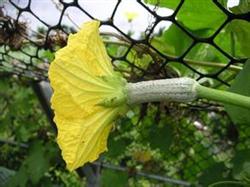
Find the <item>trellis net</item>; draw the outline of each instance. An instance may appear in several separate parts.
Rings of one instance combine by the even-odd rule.
[[[235,23],[242,21],[248,21],[249,12],[236,14],[232,13],[221,1],[207,1],[210,7],[216,8],[217,20],[213,20],[209,7],[199,7],[199,2],[194,5],[198,9],[202,9],[196,13],[190,14],[194,21],[188,21],[182,17],[187,13],[189,4],[183,0],[172,2],[172,11],[163,12],[160,6],[163,1],[131,1],[145,14],[146,26],[139,27],[139,32],[136,24],[132,27],[135,18],[127,16],[127,23],[126,27],[119,21],[125,1],[120,0],[105,3],[111,4],[107,10],[103,6],[103,11],[108,13],[105,19],[96,12],[89,10],[85,3],[94,3],[89,1],[61,1],[52,0],[49,5],[53,11],[42,10],[49,16],[44,16],[37,9],[33,0],[26,1],[10,0],[2,2],[0,9],[0,77],[11,76],[19,80],[28,81],[47,81],[47,73],[49,65],[54,57],[54,52],[66,45],[68,35],[77,31],[82,22],[93,19],[101,19],[101,33],[114,67],[116,71],[120,71],[129,82],[185,76],[191,77],[210,87],[221,88],[227,88],[247,60],[247,56],[239,54],[237,46],[230,49],[221,44],[221,40],[230,40],[233,47],[234,35],[222,36],[223,32]],[[163,155],[164,163],[146,161],[138,155],[133,157],[121,156],[120,163],[129,168],[128,162],[134,159],[142,166],[143,170],[149,171],[153,173],[166,175],[173,178],[196,182],[198,177],[202,177],[211,166],[221,163],[227,165],[225,173],[230,170],[230,162],[236,151],[249,148],[250,127],[238,126],[231,121],[220,104],[204,100],[199,100],[195,103],[181,104],[164,102],[158,103],[144,104],[119,121],[117,129],[124,132],[129,131],[133,128],[137,128],[136,141],[144,143],[150,142],[151,148],[158,148]],[[168,142],[163,147],[156,141],[148,139],[158,139]],[[136,152],[140,149],[131,143],[126,145]],[[203,29],[204,24],[212,25],[210,29]],[[206,48],[213,57],[208,54],[201,54]],[[206,20],[199,18],[199,14],[206,15]],[[111,140],[110,149],[117,145]],[[145,154],[146,150],[141,150],[141,152]],[[179,37],[175,37],[177,32]]]

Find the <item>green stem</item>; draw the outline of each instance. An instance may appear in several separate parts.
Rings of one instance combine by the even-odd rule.
[[[184,60],[187,64],[191,64],[199,66],[211,67],[215,67],[222,68],[226,66],[227,64],[220,63],[216,62],[210,62],[200,61],[196,61],[189,59],[184,58]],[[234,65],[230,65],[229,68],[231,70],[235,72],[240,72],[238,71],[242,70],[242,67]]]
[[[220,185],[227,185],[225,184],[229,185],[230,184],[243,185],[241,186],[245,185],[245,184],[239,181],[220,181],[209,185],[208,187],[214,187]]]
[[[230,104],[250,109],[250,97],[244,96],[239,94],[226,91],[218,90],[212,88],[204,87],[206,86],[197,85],[196,88],[197,94],[199,98],[205,98],[207,99],[221,102],[225,104]]]
[[[183,58],[184,62],[188,64],[200,66],[209,67],[222,68],[226,66],[228,65],[226,64],[225,64],[217,62],[198,61],[196,61],[191,59]],[[114,37],[122,41],[115,41],[104,39],[104,43],[118,45],[126,46],[128,47],[131,45],[129,41],[121,36],[117,34],[113,33],[102,33],[100,34]],[[140,44],[136,44],[138,45],[134,45],[134,49],[138,52],[146,52],[150,54],[152,56],[157,56],[159,55],[151,50],[145,50],[145,46],[144,46]],[[243,68],[240,66],[234,65],[230,65],[227,69],[238,73]],[[174,58],[178,58],[177,56],[173,56],[168,54],[167,56],[174,59]]]

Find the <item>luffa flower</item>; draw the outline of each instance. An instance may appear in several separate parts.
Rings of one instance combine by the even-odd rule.
[[[92,162],[98,158],[99,154],[107,150],[107,141],[108,135],[112,127],[114,121],[118,115],[126,110],[126,92],[125,88],[126,82],[118,73],[114,72],[110,59],[106,53],[105,48],[98,31],[99,25],[99,21],[91,21],[84,24],[78,33],[69,35],[67,46],[56,52],[55,60],[51,64],[49,70],[49,79],[54,92],[51,101],[55,115],[54,120],[58,129],[57,141],[62,151],[62,156],[66,162],[68,170],[73,170],[83,165],[88,162]]]
[[[250,98],[237,94],[204,87],[194,80],[189,78],[177,78],[148,81],[144,81],[137,83],[127,83],[122,76],[114,71],[98,32],[99,25],[99,21],[92,21],[85,24],[77,34],[71,35],[69,37],[67,46],[57,52],[55,59],[50,66],[49,73],[49,78],[54,92],[52,98],[52,107],[55,113],[54,121],[57,125],[58,131],[57,141],[62,151],[62,155],[70,171],[81,166],[87,162],[91,162],[97,159],[99,154],[107,150],[107,138],[114,122],[118,115],[126,112],[127,104],[132,104],[166,100],[180,102],[189,102],[194,100],[198,97],[212,99],[226,103],[250,109]]]

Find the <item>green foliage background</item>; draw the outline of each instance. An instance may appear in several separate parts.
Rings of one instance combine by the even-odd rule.
[[[162,102],[158,103],[145,104],[133,108],[124,116],[119,119],[109,138],[109,151],[103,155],[102,160],[128,168],[128,172],[118,172],[103,168],[101,178],[102,186],[150,186],[154,185],[167,186],[163,183],[145,178],[136,176],[134,171],[140,171],[168,176],[175,179],[181,179],[197,185],[207,186],[215,182],[226,180],[249,184],[250,176],[250,114],[249,110],[229,106],[222,106],[210,101],[198,101],[189,105]],[[85,178],[80,178],[77,172],[70,173],[65,170],[65,165],[60,155],[60,151],[55,142],[55,135],[27,79],[17,79],[10,75],[0,78],[0,130],[0,167],[0,174],[6,178],[0,185],[15,186],[86,186]],[[186,0],[176,16],[178,23],[195,36],[203,38],[211,37],[214,33],[227,18],[225,14],[211,1],[203,0]],[[234,57],[248,59],[250,55],[250,25],[247,21],[236,19],[227,23],[226,25],[214,39],[215,44]],[[208,75],[218,72],[222,66],[228,63],[229,59],[213,46],[206,43],[196,43],[184,58],[191,67],[204,74]],[[194,40],[173,23],[167,28],[161,28],[159,32],[151,36],[150,44],[165,55],[176,57],[182,56],[189,47]],[[242,71],[228,68],[218,76],[228,83],[232,84],[231,91],[250,96],[250,61],[244,64],[236,64]],[[129,51],[127,58],[136,66],[143,70],[149,70],[153,72],[156,68],[152,58],[147,52],[139,51],[135,48]],[[117,71],[121,71],[127,79],[133,81],[138,79],[142,72],[132,68],[133,66],[122,60],[117,60],[113,63]],[[174,61],[170,61],[165,67],[165,72],[172,68],[176,75],[197,78],[196,74],[185,66]],[[181,2],[174,0],[144,0],[145,3],[164,8],[175,10]],[[127,53],[128,46],[113,44],[107,42],[106,47],[110,56],[120,57]],[[248,13],[250,4],[248,0],[241,0],[239,5],[229,9],[234,14]],[[212,78],[202,78],[203,85],[220,89],[229,89],[224,85]],[[51,61],[54,57],[54,53],[49,50],[43,50],[38,54],[42,58]],[[28,62],[29,57],[12,50],[11,55]],[[36,53],[33,45],[27,45],[22,48],[30,54]],[[6,69],[0,69],[0,72],[10,71],[13,67],[6,62]],[[158,78],[154,75],[144,78],[149,79],[162,78],[161,71]],[[221,5],[227,8],[227,0],[220,0]],[[203,110],[195,107],[202,104]],[[15,145],[7,142],[15,142]],[[212,110],[213,106],[217,110]]]

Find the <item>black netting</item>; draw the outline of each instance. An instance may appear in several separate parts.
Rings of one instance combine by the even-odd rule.
[[[157,4],[150,7],[141,0],[137,0],[138,6],[148,13],[148,24],[144,31],[137,37],[130,31],[123,30],[122,25],[116,24],[116,17],[124,1],[118,0],[106,20],[101,22],[101,28],[110,28],[101,33],[115,69],[123,73],[126,78],[131,82],[156,79],[177,77],[182,76],[175,67],[185,68],[187,75],[201,81],[205,79],[205,85],[211,80],[215,82],[214,87],[224,85],[228,87],[231,81],[248,58],[241,57],[224,49],[215,42],[215,38],[234,20],[243,20],[248,21],[250,13],[234,14],[227,9],[219,2],[215,0],[211,2],[224,16],[220,24],[208,34],[195,33],[182,22],[176,19],[177,15],[182,13],[185,9],[185,0],[180,1],[171,15],[160,15]],[[66,44],[68,34],[76,32],[78,25],[70,15],[68,9],[76,11],[87,20],[96,19],[96,14],[88,11],[81,2],[76,0],[70,2],[58,1],[52,1],[58,12],[57,21],[53,24],[48,24],[46,18],[40,17],[36,12],[31,0],[22,4],[16,0],[10,0],[3,3],[0,12],[0,76],[11,75],[19,79],[40,81],[47,80],[47,74],[49,63],[55,58],[51,54]],[[236,149],[243,149],[249,146],[250,129],[246,127],[237,127],[232,123],[220,104],[214,102],[198,101],[190,104],[156,103],[149,105],[158,108],[154,113],[156,122],[161,118],[159,111],[170,116],[175,123],[179,124],[173,131],[175,141],[166,158],[170,173],[166,172],[168,176],[190,181],[196,181],[197,175],[204,171],[214,159],[218,161],[231,159]],[[181,32],[184,38],[187,38],[188,43],[184,43],[181,51],[175,53],[175,55],[168,54],[153,42],[155,37],[161,37],[163,31],[161,26],[170,22],[177,32]],[[218,54],[218,60],[223,59],[227,63],[212,64],[217,67],[212,71],[204,72],[196,67],[202,59],[191,59],[190,56],[200,44],[205,47],[212,46],[214,53]],[[26,15],[36,22],[37,28],[33,29],[29,22],[22,17]],[[147,105],[143,105],[140,112],[141,120],[146,116]],[[113,46],[119,45],[120,52],[111,50]],[[143,65],[140,64],[140,58],[146,58]],[[204,62],[205,67],[213,62]],[[52,12],[48,12],[49,16],[54,16]],[[231,72],[228,76],[224,76],[226,72]],[[227,153],[227,158],[222,157]],[[203,128],[209,127],[209,130]]]

